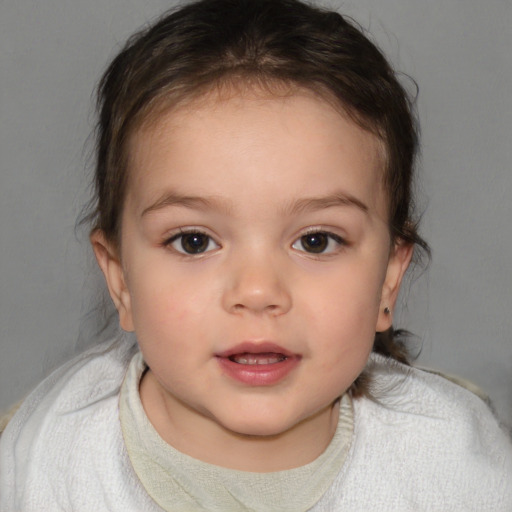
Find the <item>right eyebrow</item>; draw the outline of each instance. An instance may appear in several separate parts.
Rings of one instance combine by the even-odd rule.
[[[198,196],[181,195],[173,191],[169,191],[165,193],[154,202],[142,211],[141,216],[142,217],[151,212],[157,211],[170,206],[175,206],[201,210],[214,210],[228,212],[231,210],[231,206],[230,202],[215,196],[208,196],[204,197]]]

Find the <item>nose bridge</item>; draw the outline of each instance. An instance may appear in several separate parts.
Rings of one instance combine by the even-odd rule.
[[[291,306],[291,297],[284,265],[279,257],[260,250],[249,254],[240,255],[235,262],[229,263],[227,270],[228,277],[224,295],[224,304],[226,309],[231,312],[251,311],[256,312],[267,312],[277,315],[287,312]]]

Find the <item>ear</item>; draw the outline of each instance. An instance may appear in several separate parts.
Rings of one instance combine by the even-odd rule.
[[[413,254],[414,244],[407,244],[402,241],[398,241],[393,247],[390,254],[385,279],[383,284],[378,317],[376,328],[376,332],[381,332],[385,331],[391,327],[396,303],[403,277],[410,263]]]
[[[117,248],[108,240],[99,228],[91,233],[90,239],[98,264],[104,275],[110,295],[118,312],[121,328],[126,331],[134,331],[131,310],[131,300]]]

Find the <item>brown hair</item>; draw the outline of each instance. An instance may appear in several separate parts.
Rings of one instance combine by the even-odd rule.
[[[101,229],[109,240],[117,243],[127,179],[127,142],[131,133],[144,122],[158,115],[161,110],[217,86],[242,82],[254,82],[271,89],[273,84],[283,84],[308,89],[335,103],[358,124],[380,138],[386,150],[384,180],[389,200],[389,226],[392,239],[398,243],[414,244],[428,252],[428,246],[417,233],[417,225],[412,219],[413,202],[411,190],[417,146],[417,131],[411,101],[385,57],[360,29],[337,13],[322,10],[297,0],[200,0],[167,14],[152,26],[133,36],[105,72],[98,89],[99,123],[97,133],[97,163],[95,180],[97,203],[93,213],[94,229]],[[391,328],[388,332],[376,334],[374,350],[405,362],[406,352]]]

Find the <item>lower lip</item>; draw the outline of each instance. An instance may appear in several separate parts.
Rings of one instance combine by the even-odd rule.
[[[252,365],[237,363],[226,357],[218,357],[217,359],[225,374],[234,379],[242,383],[252,386],[268,386],[276,384],[285,379],[300,362],[300,357],[296,356],[290,356],[281,361],[272,364]]]

